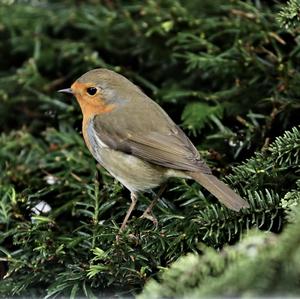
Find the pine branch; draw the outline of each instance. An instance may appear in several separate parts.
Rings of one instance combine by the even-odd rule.
[[[299,12],[300,14],[300,4],[298,0],[289,0],[286,5],[281,5],[281,10],[278,14],[278,15],[277,19],[281,26],[285,28],[287,30],[292,29],[299,26],[300,17]]]

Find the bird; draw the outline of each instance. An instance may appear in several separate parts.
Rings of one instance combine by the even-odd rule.
[[[195,180],[212,194],[223,204],[228,208],[237,212],[244,208],[249,208],[249,204],[226,184],[213,175],[211,170],[201,157],[198,151],[184,132],[155,101],[150,98],[136,85],[122,75],[111,70],[103,68],[99,68],[88,71],[81,76],[68,88],[62,89],[57,92],[73,94],[75,96],[81,109],[83,117],[82,124],[82,132],[84,140],[89,150],[98,163],[104,167],[111,175],[130,191],[131,203],[119,231],[124,229],[130,216],[136,205],[138,198],[138,194],[149,191],[163,185],[159,193],[159,197],[168,179],[174,177]],[[157,196],[151,203],[142,216],[150,219],[157,223],[156,219],[152,213],[152,209],[158,198]]]

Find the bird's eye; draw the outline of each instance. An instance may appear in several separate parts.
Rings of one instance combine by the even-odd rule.
[[[88,87],[87,89],[87,93],[91,96],[95,95],[97,92],[97,88],[95,87]]]

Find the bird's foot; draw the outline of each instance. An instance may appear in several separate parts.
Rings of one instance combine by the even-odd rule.
[[[129,241],[136,244],[136,245],[138,244],[138,240],[137,236],[136,236],[132,233],[130,233],[126,235],[121,235],[120,231],[116,236],[116,242],[115,244],[119,246],[123,239],[123,243]]]
[[[116,244],[119,245],[120,241],[120,232],[118,232],[118,234],[116,236]]]
[[[152,221],[153,225],[154,224],[156,230],[158,227],[158,222],[157,218],[156,218],[151,210],[146,209],[144,213],[143,212],[142,216],[139,217],[142,219],[147,219],[151,221]]]

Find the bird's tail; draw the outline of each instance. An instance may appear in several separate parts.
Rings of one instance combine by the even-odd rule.
[[[238,211],[243,208],[249,208],[249,204],[236,193],[227,185],[214,176],[210,174],[206,174],[198,172],[190,172],[187,174],[200,184],[211,193],[222,203],[227,207],[235,211]]]

